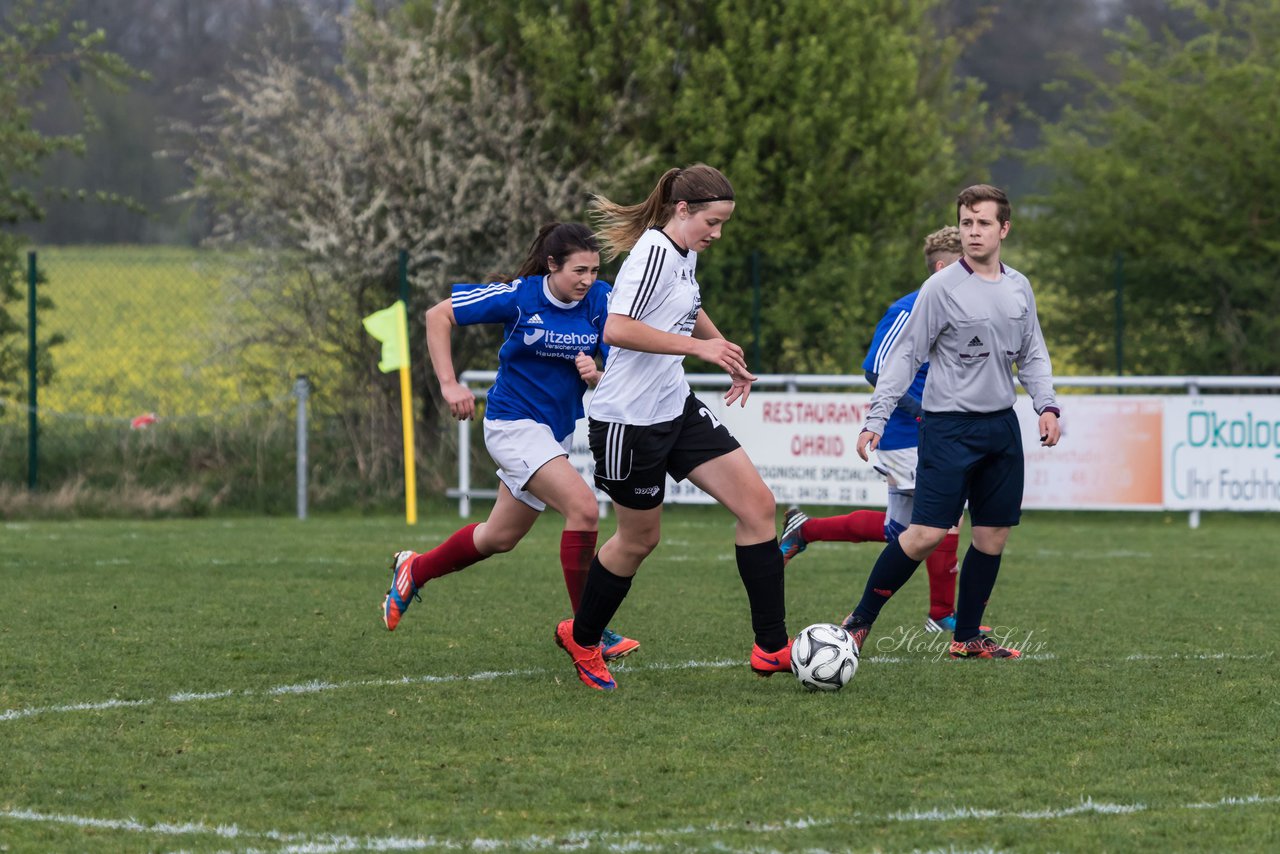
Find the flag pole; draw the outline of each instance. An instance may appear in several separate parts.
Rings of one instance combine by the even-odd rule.
[[[382,344],[381,358],[377,366],[383,373],[398,369],[400,377],[405,476],[405,508],[406,522],[411,525],[417,522],[417,510],[415,450],[409,355],[406,302],[398,299],[393,305],[363,318],[362,324],[368,332]]]
[[[405,506],[406,524],[415,525],[417,521],[416,473],[414,430],[408,346],[407,312],[405,303],[400,301],[400,319],[402,332],[399,336],[400,358],[399,374],[401,391],[405,478]]]

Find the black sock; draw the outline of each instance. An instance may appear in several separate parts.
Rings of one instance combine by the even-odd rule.
[[[973,640],[980,634],[979,627],[987,604],[995,584],[1001,561],[1001,555],[989,555],[970,545],[965,555],[959,576],[957,599],[955,639],[959,641]]]
[[[907,582],[922,561],[910,557],[902,550],[897,538],[885,546],[873,567],[869,577],[862,598],[853,613],[869,623],[874,621],[889,598]]]
[[[597,553],[592,560],[573,624],[573,641],[582,646],[593,646],[600,643],[603,631],[612,619],[630,589],[632,578],[614,575],[603,566]]]
[[[755,642],[764,652],[775,652],[784,648],[788,640],[785,622],[784,567],[777,538],[753,545],[735,547],[738,570],[748,596]]]

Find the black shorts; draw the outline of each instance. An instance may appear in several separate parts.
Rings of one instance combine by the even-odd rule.
[[[1012,409],[988,413],[925,413],[919,428],[920,444],[912,523],[937,528],[950,528],[961,515],[967,497],[971,522],[974,526],[1009,527],[1019,524],[1024,485],[1025,465],[1019,422]]]
[[[681,416],[669,422],[640,426],[589,419],[589,441],[595,461],[595,484],[617,504],[630,509],[645,510],[659,506],[664,500],[666,475],[680,482],[699,465],[738,449],[741,445],[705,405],[690,392]]]

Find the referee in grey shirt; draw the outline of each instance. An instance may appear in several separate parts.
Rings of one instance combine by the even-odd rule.
[[[1012,367],[1017,364],[1019,381],[1032,398],[1043,446],[1055,446],[1061,435],[1052,379],[1052,368],[1038,319],[1034,296],[1027,278],[1000,262],[1000,247],[1010,228],[1010,205],[1002,189],[980,184],[964,189],[956,199],[964,257],[926,280],[907,323],[886,357],[856,449],[863,460],[877,448],[887,418],[925,360],[931,364],[923,400],[915,503],[910,526],[883,550],[870,574],[861,601],[843,623],[860,649],[880,610],[945,536],[969,502],[973,541],[963,560],[959,582],[954,637],[949,650],[952,658],[1017,658],[1021,654],[980,633],[979,626],[998,573],[1002,553],[1012,526],[1019,523],[1024,481],[1024,460],[1018,420],[1012,409],[1016,398]]]

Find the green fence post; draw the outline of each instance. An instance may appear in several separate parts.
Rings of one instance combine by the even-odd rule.
[[[753,294],[752,320],[753,340],[753,350],[750,368],[755,372],[763,372],[760,351],[760,292],[761,288],[760,265],[760,251],[756,248],[751,255],[751,274]]]
[[[407,312],[409,305],[408,268],[409,255],[408,251],[400,248],[398,256],[399,298],[404,302]]]
[[[1123,295],[1124,287],[1123,262],[1123,252],[1117,252],[1115,256],[1114,274],[1115,294],[1115,336],[1116,372],[1118,376],[1123,375],[1123,349],[1124,315]]]
[[[37,253],[32,251],[28,253],[28,490],[34,490],[37,484],[38,466],[38,424],[37,409],[38,399],[37,376],[37,337],[36,330],[37,314],[36,305]]]

